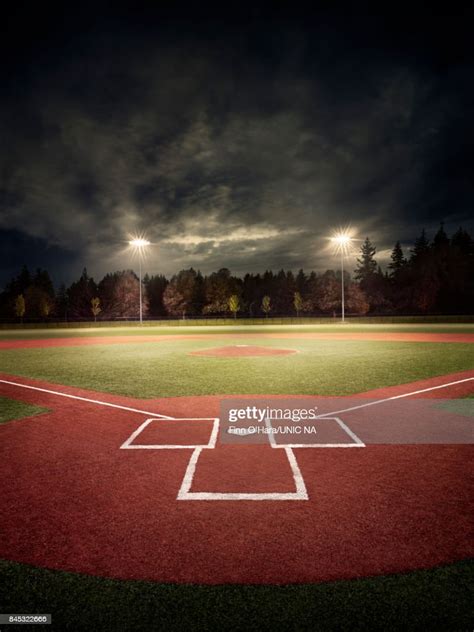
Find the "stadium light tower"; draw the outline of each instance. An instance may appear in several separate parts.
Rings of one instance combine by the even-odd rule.
[[[341,257],[341,295],[342,311],[341,309],[342,323],[346,322],[345,321],[345,302],[344,279],[344,256],[349,252],[351,247],[352,239],[351,235],[348,232],[342,231],[335,234],[331,239],[335,247],[336,253],[340,253]]]
[[[132,238],[128,243],[138,255],[139,263],[139,309],[140,325],[143,321],[142,290],[142,259],[144,255],[145,248],[150,245],[150,242],[146,239],[142,237]]]

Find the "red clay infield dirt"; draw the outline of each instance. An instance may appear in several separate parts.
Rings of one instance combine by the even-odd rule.
[[[310,500],[280,501],[222,500],[218,501],[176,500],[193,452],[189,449],[118,449],[145,420],[156,413],[176,417],[213,417],[218,415],[220,397],[186,397],[150,400],[138,400],[0,374],[0,379],[120,406],[116,408],[0,382],[0,395],[50,408],[51,412],[0,425],[0,491],[3,508],[0,554],[2,558],[45,567],[127,579],[146,579],[164,582],[223,583],[276,583],[309,582],[400,572],[452,562],[474,555],[472,535],[473,497],[468,477],[473,457],[473,445],[373,445],[359,449],[294,449]],[[294,488],[284,450],[275,450],[267,446],[222,446],[218,442],[214,450],[202,450],[203,461],[197,464],[191,492],[286,492]],[[474,377],[474,370],[371,392],[369,397],[384,397]],[[472,394],[472,379],[445,390],[444,397]],[[209,420],[190,438],[200,443],[211,430]],[[179,432],[172,421],[166,423],[166,442]],[[146,444],[157,440],[151,434]]]
[[[190,352],[189,355],[223,357],[241,357],[260,356],[287,355],[297,353],[297,350],[289,349],[278,349],[270,347],[266,347],[247,345],[230,345],[232,346],[227,346]]]
[[[456,333],[388,332],[358,332],[322,333],[311,332],[261,333],[245,333],[240,333],[156,335],[141,335],[94,336],[55,338],[11,340],[0,340],[0,349],[9,349],[100,345],[145,343],[175,340],[201,340],[221,338],[229,340],[242,338],[271,339],[344,340],[410,342],[468,343],[474,343],[474,334]]]

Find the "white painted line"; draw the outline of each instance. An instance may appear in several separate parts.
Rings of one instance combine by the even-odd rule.
[[[149,415],[163,419],[167,419],[172,420],[176,418],[157,413],[133,408],[107,402],[82,397],[51,390],[0,379],[0,383],[2,383],[23,388],[42,392],[63,397],[95,404],[142,414]]]
[[[295,456],[291,448],[287,447],[285,450],[293,473],[293,477],[296,485],[296,492],[300,500],[308,500],[308,496],[305,484],[298,464]]]
[[[149,418],[142,423],[119,448],[122,449],[174,449],[172,450],[181,449],[214,448],[217,436],[219,420],[218,418],[183,418],[173,419],[171,420],[180,422],[185,421],[213,421],[213,426],[209,441],[205,444],[135,444],[133,442],[143,431],[149,424],[155,421],[160,422],[167,421],[166,419],[156,418]]]
[[[271,447],[276,449],[291,448],[341,448],[362,447],[366,447],[360,438],[340,419],[336,417],[317,417],[316,419],[327,421],[336,421],[339,426],[354,440],[350,443],[309,443],[305,444],[293,443],[277,443],[272,432],[268,434],[271,446]],[[271,430],[272,426],[268,416],[265,420],[265,425]],[[275,421],[285,421],[276,419]]]
[[[185,472],[180,489],[177,496],[177,500],[186,500],[186,497],[191,487],[193,480],[197,462],[201,453],[202,448],[196,448],[192,454]]]
[[[128,438],[120,447],[120,449],[128,449],[133,441],[144,429],[146,427],[153,421],[153,418],[149,418],[142,423]]]
[[[194,500],[201,501],[205,500],[214,501],[228,500],[239,501],[243,500],[260,501],[271,500],[275,501],[296,500],[308,500],[308,496],[305,484],[295,456],[290,447],[285,450],[288,458],[296,488],[296,492],[264,492],[260,493],[218,492],[190,492],[192,485],[197,463],[203,448],[197,447],[193,453],[188,464],[180,489],[177,496],[177,500],[189,501]]]
[[[215,448],[218,436],[220,420],[219,418],[215,418],[213,428],[209,442],[207,447],[211,449]]]
[[[359,447],[366,447],[363,441],[339,418],[337,416],[335,419],[340,426],[354,441],[354,445],[356,445]]]
[[[399,395],[394,396],[348,408],[321,414],[316,418],[324,418],[330,415],[334,415],[349,412],[367,407],[372,406],[399,399],[404,398],[423,393],[445,388],[470,381],[474,381],[474,377],[472,377],[444,384]]]
[[[282,444],[275,446],[275,449],[290,448],[294,449],[307,448],[333,448],[331,449],[340,448],[360,448],[367,447],[362,443],[323,443],[303,444],[291,443],[289,444]]]

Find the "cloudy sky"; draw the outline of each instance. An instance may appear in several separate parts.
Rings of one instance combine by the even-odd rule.
[[[226,266],[236,274],[282,268],[323,270],[335,264],[326,238],[336,228],[350,225],[359,237],[369,236],[377,245],[381,264],[398,238],[407,248],[424,226],[432,236],[442,220],[450,233],[461,225],[472,231],[474,169],[472,15],[460,9],[448,15],[411,11],[409,16],[391,9],[377,15],[354,10],[293,15],[278,9],[234,9],[232,21],[202,8],[151,10],[134,2],[134,10],[96,3],[57,13],[20,2],[12,3],[3,25],[8,34],[0,43],[3,62],[0,121],[0,283],[25,264],[50,268],[56,282],[73,280],[85,265],[94,276],[133,265],[125,244],[131,234],[145,234],[153,243],[145,266],[149,272],[170,274],[190,265],[206,272]]]

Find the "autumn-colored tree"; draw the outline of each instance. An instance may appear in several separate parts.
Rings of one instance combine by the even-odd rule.
[[[139,279],[133,271],[129,270],[125,270],[106,275],[99,284],[98,289],[98,293],[91,297],[89,304],[89,311],[91,304],[91,299],[98,295],[100,299],[100,303],[103,315],[107,318],[135,318],[139,315],[140,295],[140,286]],[[144,316],[148,313],[148,305],[146,293],[143,293],[142,303]]]
[[[26,309],[25,300],[23,294],[20,294],[16,297],[15,302],[15,313],[18,318],[20,318],[20,321],[23,322],[23,318],[25,314]]]
[[[201,274],[190,267],[190,269],[181,271],[171,279],[163,295],[163,302],[169,314],[176,316],[180,316],[184,319],[188,313],[196,314],[200,314],[204,303],[204,281]]]
[[[48,293],[44,290],[34,285],[30,285],[25,292],[25,302],[29,317],[46,319],[52,312],[54,305],[53,301]]]
[[[272,308],[271,304],[271,300],[270,296],[266,295],[265,295],[262,300],[261,308],[263,312],[266,316],[268,319],[268,316]]]
[[[346,297],[345,302],[347,310],[351,313],[360,315],[364,315],[368,312],[370,307],[365,294],[358,284],[354,283],[350,283],[346,291]]]
[[[236,318],[237,314],[237,313],[240,309],[240,300],[238,295],[237,294],[233,294],[229,299],[228,303],[229,311],[234,314],[234,319]]]
[[[300,313],[304,308],[304,302],[300,293],[301,292],[295,292],[294,295],[294,299],[293,303],[297,316],[298,318]]]
[[[53,309],[54,305],[53,301],[50,298],[46,292],[44,292],[39,301],[39,312],[43,319],[45,319],[49,317]]]
[[[91,299],[91,312],[94,317],[94,321],[98,320],[97,319],[97,317],[101,312],[102,310],[100,304],[100,299],[99,297],[95,297]]]
[[[311,288],[310,301],[314,309],[326,313],[331,313],[341,308],[341,285],[340,281],[333,270],[327,270],[325,273],[314,278],[311,283]]]

